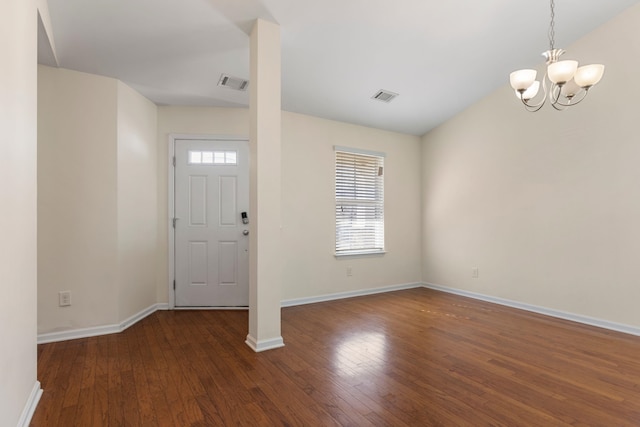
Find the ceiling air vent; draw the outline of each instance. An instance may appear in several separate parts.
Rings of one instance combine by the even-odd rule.
[[[385,90],[380,90],[371,98],[373,99],[388,103],[390,102],[400,94]]]
[[[218,86],[224,87],[240,91],[244,91],[247,89],[249,82],[248,80],[230,76],[225,74],[222,74],[218,83]]]

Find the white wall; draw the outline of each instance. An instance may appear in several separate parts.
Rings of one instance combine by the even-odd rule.
[[[114,79],[63,69],[39,66],[38,171],[38,274],[38,332],[44,334],[95,327],[116,325],[156,303],[157,216],[157,109],[155,105],[122,83]],[[58,291],[71,290],[72,306],[58,307]]]
[[[43,333],[113,324],[118,321],[116,284],[117,270],[117,145],[117,80],[68,70],[38,66],[39,97],[38,138],[38,273],[38,332]],[[69,290],[72,294],[72,306],[58,307],[58,291]]]
[[[4,303],[0,313],[0,340],[2,347],[0,355],[0,426],[16,426],[36,384],[36,255],[36,157],[37,95],[36,91],[37,23],[36,3],[32,0],[5,0],[0,3],[0,55],[2,62],[0,69],[0,154],[3,163],[0,169],[0,198],[3,207],[0,211],[0,223],[3,227],[0,242],[0,290]]]
[[[420,163],[420,138],[286,112],[282,113],[282,198],[283,252],[284,267],[282,293],[283,300],[312,297],[333,293],[420,282],[421,278]],[[336,259],[334,255],[335,234],[334,215],[334,144],[385,152],[385,214],[387,254],[381,257]],[[158,132],[159,150],[166,152],[169,133],[176,133],[249,136],[249,111],[244,109],[236,109],[185,107],[159,107]],[[168,302],[167,287],[167,154],[159,154],[159,171],[160,246],[163,252],[159,257],[158,282],[159,301]],[[352,266],[353,276],[347,277],[346,266]]]
[[[594,88],[584,103],[564,112],[558,112],[547,106],[536,114],[524,112],[508,85],[423,137],[423,274],[426,282],[460,289],[637,327],[640,323],[638,278],[640,274],[640,185],[637,100],[640,95],[640,86],[636,77],[640,61],[640,6],[636,6],[568,48],[565,56],[578,59],[584,63],[601,62],[607,66],[603,81]],[[479,267],[479,279],[471,279],[472,267]]]
[[[117,238],[118,270],[118,292],[119,296],[118,313],[119,322],[124,320],[156,303],[156,263],[158,248],[157,231],[158,227],[157,176],[157,106],[123,83],[118,81],[117,86],[117,214],[118,234]]]

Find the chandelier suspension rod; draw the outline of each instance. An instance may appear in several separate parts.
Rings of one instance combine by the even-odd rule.
[[[550,24],[548,34],[549,40],[550,50],[553,51],[555,47],[555,11],[554,13],[555,4],[554,0],[550,0],[550,11],[551,9],[550,18]]]

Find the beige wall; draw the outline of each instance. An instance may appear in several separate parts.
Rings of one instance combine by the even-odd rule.
[[[117,82],[117,215],[118,233],[117,237],[118,271],[118,292],[119,296],[118,313],[119,322],[124,320],[156,303],[156,262],[158,249],[157,230],[158,226],[157,193],[157,106],[123,83]]]
[[[36,3],[32,0],[5,0],[0,3],[0,55],[2,62],[0,69],[0,155],[2,159],[0,170],[0,188],[2,236],[0,243],[0,290],[4,302],[0,314],[0,399],[0,426],[16,426],[36,384],[36,220],[36,145],[37,97],[36,88],[37,24]]]
[[[118,321],[116,284],[117,270],[117,145],[117,80],[68,70],[38,66],[39,115],[38,120],[38,271],[38,331],[42,333],[114,324]],[[69,290],[72,294],[72,306],[58,307],[58,291]]]
[[[155,105],[125,85],[113,79],[69,70],[38,66],[39,117],[38,122],[38,256],[38,330],[41,334],[117,324],[156,303],[157,201],[156,165],[157,161],[157,114]],[[58,291],[71,290],[72,306],[58,307]]]
[[[312,297],[328,294],[420,282],[421,278],[420,261],[421,224],[420,219],[420,145],[418,137],[384,131],[292,113],[283,113],[282,159],[283,243],[284,274],[282,296],[284,300]],[[335,201],[334,197],[335,145],[385,152],[385,244],[387,253],[381,256],[335,258]],[[351,265],[353,275],[347,278],[346,267]]]
[[[640,64],[640,6],[636,6],[568,48],[568,55],[585,63],[603,62],[607,67],[603,80],[582,104],[564,112],[558,112],[547,106],[535,115],[525,112],[507,85],[425,136],[423,140],[423,273],[426,282],[460,289],[637,327],[640,323],[638,278],[640,274],[640,185],[637,100],[640,92],[635,74]],[[472,267],[479,267],[479,279],[471,279]]]
[[[421,236],[420,205],[420,138],[291,113],[283,111],[282,120],[282,222],[284,272],[281,297],[285,300],[313,297],[333,293],[420,282]],[[334,215],[334,144],[384,152],[388,155],[385,160],[385,214],[387,254],[381,257],[369,257],[336,259],[334,255],[335,234]],[[163,252],[159,257],[158,284],[159,301],[168,301],[167,288],[167,153],[168,135],[174,133],[249,136],[249,111],[244,109],[159,107],[158,131],[159,157],[159,171],[160,247]],[[346,266],[352,266],[353,276],[347,277]]]

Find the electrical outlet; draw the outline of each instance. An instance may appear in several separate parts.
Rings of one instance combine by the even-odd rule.
[[[346,274],[347,276],[351,276],[353,275],[352,268],[351,266],[347,266],[346,269]]]
[[[472,267],[472,278],[479,278],[479,269],[478,267],[474,267],[473,269]]]
[[[59,294],[59,305],[60,307],[69,306],[71,305],[71,292],[69,291],[60,291]]]

